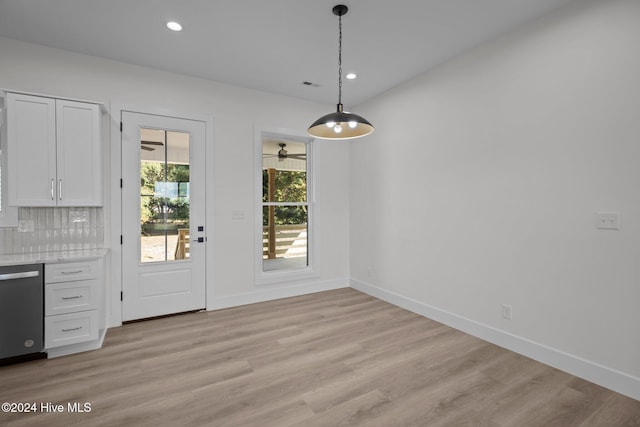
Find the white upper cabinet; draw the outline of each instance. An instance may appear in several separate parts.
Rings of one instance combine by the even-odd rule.
[[[55,206],[56,148],[55,100],[51,99],[7,93],[7,125],[8,187],[9,205],[16,206]]]
[[[98,105],[64,100],[56,100],[57,169],[58,191],[58,206],[94,206],[102,204],[102,165],[100,135],[100,114]]]
[[[100,133],[100,110],[97,104],[79,102],[12,93],[7,93],[8,180],[9,204],[13,206],[102,206],[102,167]]]

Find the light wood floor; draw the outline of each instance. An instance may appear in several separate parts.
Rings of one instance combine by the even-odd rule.
[[[385,426],[598,426],[607,427],[640,425],[640,403],[351,289],[343,289],[213,312],[189,314],[130,324],[109,330],[103,349],[56,359],[35,361],[0,368],[0,402],[91,403],[91,413],[0,414],[1,426],[263,426]]]

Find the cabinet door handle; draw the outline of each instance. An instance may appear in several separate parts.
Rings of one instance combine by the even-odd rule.
[[[62,200],[63,199],[62,192],[62,179],[59,179],[59,200]]]
[[[81,273],[84,271],[82,270],[76,270],[74,271],[62,271],[61,274],[65,275],[72,274],[76,274]]]
[[[68,300],[79,299],[83,297],[81,295],[77,295],[75,296],[67,297],[63,297],[60,299],[64,300]]]
[[[60,331],[64,332],[68,332],[75,331],[82,329],[82,328],[80,325],[79,327],[67,329],[63,329]]]
[[[50,192],[51,190],[51,200],[54,200],[54,179],[51,179]]]

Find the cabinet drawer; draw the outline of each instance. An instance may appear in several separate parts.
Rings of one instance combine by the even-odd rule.
[[[96,310],[77,313],[65,314],[45,317],[45,349],[63,346],[93,340],[98,338],[98,318]]]
[[[90,260],[90,261],[63,263],[45,264],[45,283],[51,283],[77,281],[82,280],[97,279],[98,275],[98,260]]]
[[[45,316],[62,314],[97,309],[98,293],[98,279],[88,280],[69,282],[64,282],[49,284],[45,286]]]

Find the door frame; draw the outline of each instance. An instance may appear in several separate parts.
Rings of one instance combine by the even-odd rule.
[[[109,206],[110,221],[104,224],[110,223],[109,230],[105,229],[105,234],[108,238],[110,249],[110,266],[107,277],[107,323],[108,327],[114,327],[122,325],[123,314],[121,297],[123,272],[121,239],[122,229],[122,205],[120,181],[122,174],[122,154],[120,124],[123,111],[154,115],[158,115],[205,122],[205,165],[214,165],[214,118],[210,115],[180,111],[164,108],[126,103],[112,102],[110,110],[111,150],[109,172],[107,178],[110,190],[105,200],[105,206]],[[214,167],[205,167],[205,180],[207,184],[205,190],[205,227],[207,238],[210,244],[205,257],[205,272],[206,310],[213,306],[214,296],[213,275],[210,266],[213,266],[214,252],[212,245],[215,241],[214,218]]]

